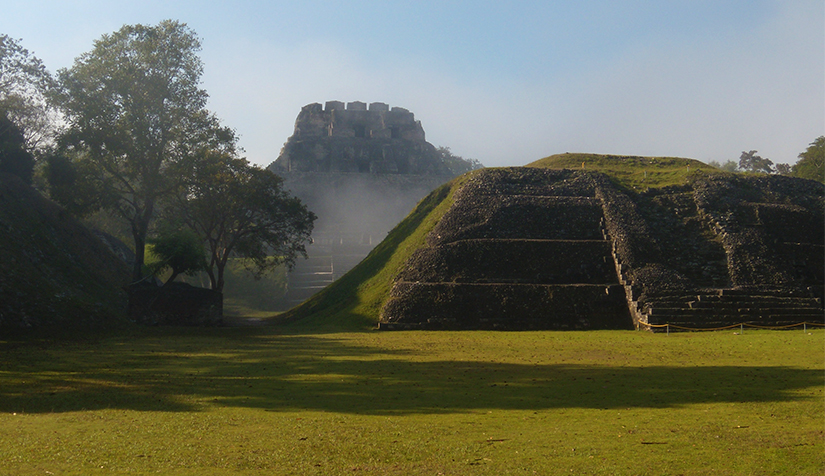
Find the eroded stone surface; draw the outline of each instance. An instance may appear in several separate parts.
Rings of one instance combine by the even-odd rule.
[[[613,185],[606,176],[593,172],[520,168],[483,170],[455,194],[455,202],[427,237],[427,246],[414,254],[397,277],[391,296],[381,313],[382,328],[505,328],[510,329],[619,328],[633,320],[638,327],[657,324],[709,327],[745,322],[780,325],[805,321],[822,321],[822,309],[825,220],[825,194],[821,183],[778,176],[696,175],[685,185],[631,195]],[[601,286],[607,292],[593,294],[594,286]],[[615,306],[620,289],[622,306]]]

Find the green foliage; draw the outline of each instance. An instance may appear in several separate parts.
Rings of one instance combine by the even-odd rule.
[[[63,206],[73,215],[80,218],[88,217],[104,208],[104,204],[111,200],[117,200],[117,197],[107,196],[108,188],[99,186],[99,182],[91,179],[96,173],[91,162],[82,160],[74,162],[67,155],[51,155],[46,158],[44,172],[50,198]]]
[[[157,275],[170,268],[171,274],[165,284],[172,282],[179,274],[193,275],[206,267],[204,246],[199,236],[189,229],[181,229],[163,230],[155,236],[149,240],[152,255],[156,257],[158,261],[150,265],[153,274]]]
[[[736,161],[729,160],[724,163],[720,163],[719,161],[712,160],[707,162],[707,165],[723,171],[732,173],[738,171],[738,165]]]
[[[40,60],[33,55],[21,45],[19,40],[15,40],[6,35],[0,35],[0,116],[5,116],[18,128],[23,138],[24,148],[29,152],[36,152],[49,145],[57,123],[56,112],[46,99],[54,85],[53,79]]]
[[[272,172],[250,165],[247,161],[227,152],[211,150],[199,156],[183,169],[188,172],[174,199],[169,202],[163,213],[180,221],[193,230],[206,242],[209,256],[206,270],[210,277],[212,289],[222,291],[224,282],[224,269],[231,256],[243,257],[253,273],[259,277],[282,265],[291,268],[297,256],[306,256],[305,244],[309,242],[315,216],[295,197],[288,194],[283,188],[283,180]]]
[[[89,177],[108,199],[103,204],[115,211],[131,226],[136,256],[133,278],[140,279],[147,233],[158,201],[175,189],[177,174],[168,172],[204,148],[234,150],[235,142],[234,132],[220,127],[217,118],[205,109],[207,94],[199,85],[203,67],[199,57],[200,43],[194,32],[182,23],[166,20],[156,26],[128,25],[97,40],[93,49],[77,58],[72,67],[58,71],[60,89],[55,96],[65,112],[68,126],[60,141],[64,149],[75,153],[75,160],[88,163],[85,169],[96,173]]]
[[[224,317],[269,317],[286,309],[287,302],[284,298],[288,283],[286,266],[282,265],[275,267],[273,271],[258,277],[248,271],[252,265],[243,258],[230,258],[224,270],[224,285],[223,289],[224,303]],[[200,272],[192,276],[185,276],[178,279],[195,286],[210,287],[210,277],[204,272]]]
[[[777,163],[775,166],[775,172],[780,175],[784,175],[787,176],[791,174],[792,169],[791,165],[782,163]]]
[[[702,475],[712,468],[715,475],[822,475],[823,463],[823,330],[719,332],[662,335],[630,331],[557,332],[426,332],[292,333],[279,329],[141,329],[129,334],[55,344],[45,341],[0,343],[0,436],[0,474],[108,474],[429,475],[584,474],[607,475]]]
[[[475,170],[485,167],[477,160],[470,158],[471,159],[466,159],[451,152],[450,148],[441,146],[437,148],[437,151],[441,160],[448,168],[453,176],[457,176]]]
[[[795,177],[810,179],[819,181],[825,183],[825,136],[820,136],[812,142],[805,152],[799,154],[799,161],[792,167],[791,175]]]
[[[629,189],[640,191],[649,188],[657,188],[685,183],[691,173],[701,171],[714,172],[716,168],[694,159],[663,157],[618,156],[577,153],[566,153],[550,156],[527,165],[529,167],[543,167],[557,169],[567,168],[600,172],[609,176],[618,184]]]
[[[29,185],[32,181],[32,175],[34,167],[34,158],[25,148],[25,140],[19,128],[10,120],[0,112],[0,172],[10,173],[19,177]]]
[[[758,155],[756,150],[749,151],[743,151],[739,159],[738,168],[743,171],[748,172],[770,174],[775,172],[774,166],[772,161],[766,158],[764,158]]]

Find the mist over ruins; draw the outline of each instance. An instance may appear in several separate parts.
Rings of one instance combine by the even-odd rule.
[[[360,262],[413,207],[429,192],[453,176],[434,146],[426,141],[423,126],[409,110],[378,102],[374,103],[329,101],[323,105],[315,103],[304,106],[296,119],[294,133],[286,142],[277,160],[267,167],[285,180],[285,188],[290,190],[318,216],[313,234],[314,243],[308,247],[309,260],[299,260],[289,279],[288,305],[298,304],[336,279]]]

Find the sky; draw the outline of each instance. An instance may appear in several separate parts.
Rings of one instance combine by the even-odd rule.
[[[579,152],[626,155],[687,157],[705,161],[738,161],[741,152],[753,150],[777,163],[796,163],[798,154],[825,131],[825,3],[821,0],[713,0],[427,1],[190,1],[0,0],[0,32],[18,40],[53,72],[70,67],[76,57],[92,49],[94,41],[129,24],[153,25],[168,18],[188,24],[202,40],[203,88],[210,94],[208,108],[239,135],[248,160],[264,167],[275,160],[294,127],[295,118],[303,105],[331,101],[382,102],[410,110],[422,123],[428,142],[489,166],[523,165],[556,153]]]

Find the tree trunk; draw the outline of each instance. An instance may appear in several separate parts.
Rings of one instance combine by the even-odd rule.
[[[132,278],[135,283],[139,281],[143,278],[143,266],[145,258],[145,233],[142,237],[135,227],[133,227],[133,236],[135,244],[135,259],[134,261]]]
[[[163,287],[167,287],[171,282],[173,282],[180,273],[173,270],[172,274],[170,276],[163,285]]]
[[[137,282],[143,279],[143,268],[145,260],[145,254],[146,238],[148,231],[149,223],[152,217],[154,204],[150,199],[146,199],[145,210],[141,213],[137,211],[132,221],[132,231],[135,244],[135,261],[133,269],[133,281]]]
[[[226,263],[224,262],[222,263],[218,263],[217,268],[217,279],[213,289],[221,293],[224,283],[224,268]]]

